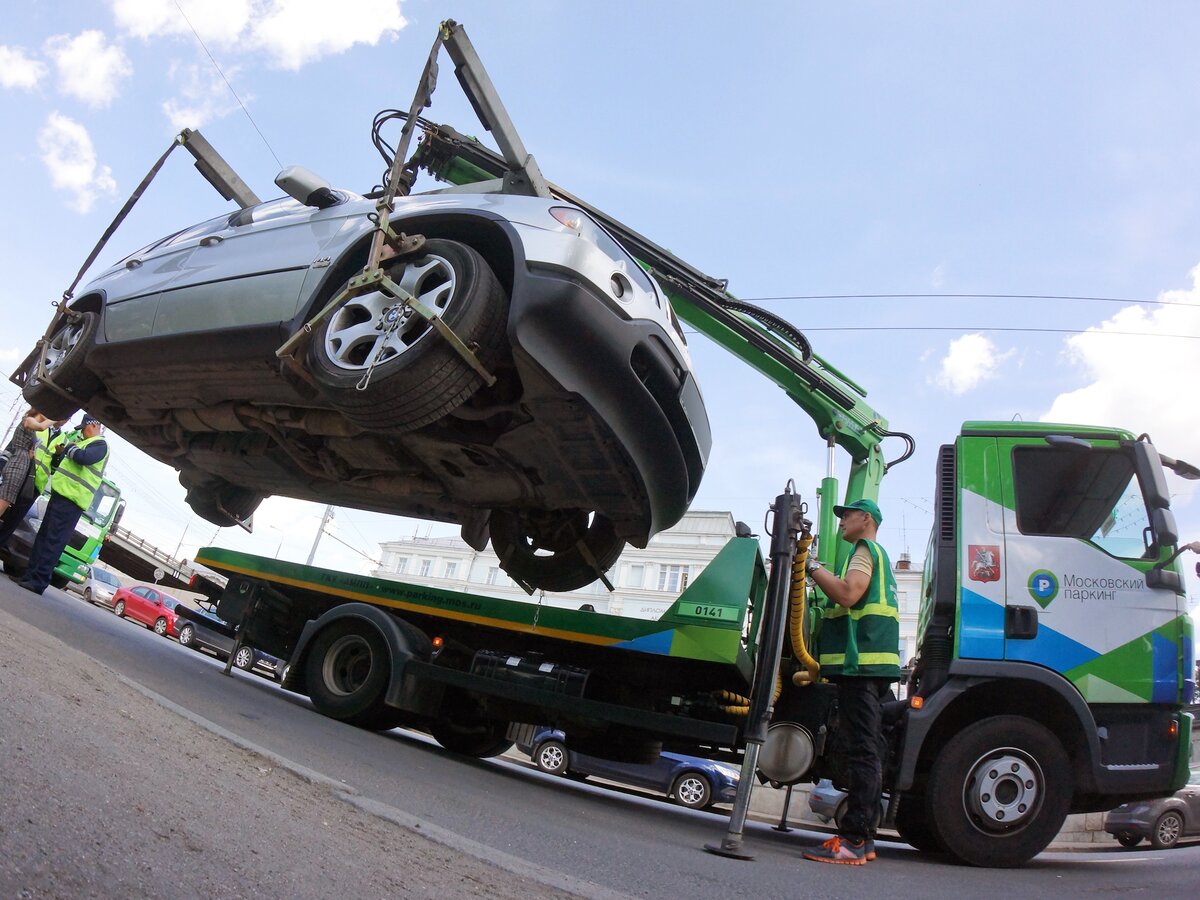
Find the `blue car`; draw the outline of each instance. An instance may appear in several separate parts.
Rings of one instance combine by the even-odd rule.
[[[535,731],[532,744],[517,743],[518,748],[527,753],[539,769],[550,774],[581,777],[595,776],[630,785],[662,792],[679,805],[693,809],[705,809],[716,803],[732,802],[737,791],[741,771],[732,765],[711,760],[663,751],[656,762],[647,764],[620,762],[579,753],[568,749],[565,734],[560,730],[542,727]]]

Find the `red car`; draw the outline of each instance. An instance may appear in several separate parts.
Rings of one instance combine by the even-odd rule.
[[[118,617],[126,617],[151,627],[156,633],[165,637],[173,637],[177,635],[175,609],[179,602],[176,598],[148,585],[139,585],[132,587],[121,587],[114,596],[113,611]]]

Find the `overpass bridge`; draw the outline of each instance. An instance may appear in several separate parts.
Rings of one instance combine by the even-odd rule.
[[[157,582],[165,588],[201,593],[215,599],[220,593],[227,581],[225,577],[184,560],[180,560],[117,524],[110,532],[100,552],[100,559],[106,564],[139,581],[150,583]],[[162,577],[155,579],[156,571],[161,571]]]

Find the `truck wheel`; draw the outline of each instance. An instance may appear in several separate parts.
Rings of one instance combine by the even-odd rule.
[[[185,624],[180,630],[178,637],[178,641],[181,646],[188,647],[192,645],[194,636],[194,627],[190,624]]]
[[[1183,832],[1183,820],[1179,813],[1174,811],[1167,811],[1156,821],[1150,836],[1150,845],[1157,850],[1169,849],[1174,847]]]
[[[371,429],[412,430],[439,419],[465,401],[483,385],[482,378],[425,319],[395,298],[374,291],[351,298],[318,325],[309,352],[310,370],[328,398],[350,420]],[[473,249],[456,241],[433,239],[426,241],[422,255],[400,260],[387,267],[388,277],[430,309],[466,344],[489,371],[500,358],[506,345],[507,295],[486,261]]]
[[[238,650],[234,658],[234,664],[239,670],[248,671],[252,669],[254,662],[255,655],[252,647],[242,645]]]
[[[45,361],[47,373],[59,387],[72,395],[67,398],[36,377],[36,368],[29,372],[22,393],[28,403],[50,419],[68,419],[101,388],[101,382],[85,365],[84,358],[93,344],[99,320],[97,313],[83,312],[63,319],[42,348],[42,356]]]
[[[318,712],[331,718],[361,727],[371,727],[383,702],[383,696],[390,678],[391,664],[388,648],[382,636],[373,626],[362,620],[342,619],[324,629],[314,640],[305,662],[305,677],[311,700]]]
[[[615,563],[626,543],[616,535],[612,520],[598,514],[593,515],[589,524],[587,513],[577,510],[536,513],[517,510],[496,509],[491,512],[489,523],[490,538],[501,567],[513,578],[527,583],[536,589],[551,591],[570,591],[590,584]]]
[[[1121,846],[1127,849],[1131,849],[1139,845],[1142,839],[1140,835],[1129,833],[1121,833],[1116,835],[1116,839]]]
[[[508,723],[487,717],[477,701],[464,691],[452,688],[445,691],[440,716],[429,726],[429,732],[442,747],[454,753],[479,758],[486,758],[499,755],[509,749],[513,742],[505,738]]]
[[[1058,739],[1042,725],[1021,716],[997,716],[973,723],[951,739],[933,763],[928,786],[928,812],[937,838],[948,853],[967,864],[986,867],[1013,867],[1022,865],[1045,848],[1063,826],[1071,799],[1071,773],[1068,759]]]
[[[566,773],[568,766],[568,758],[567,751],[564,745],[557,741],[550,740],[542,743],[534,754],[534,760],[538,769],[551,775],[561,775]]]
[[[904,794],[899,798],[896,814],[895,827],[902,839],[916,849],[923,852],[936,853],[944,851],[928,820],[925,799],[922,795]]]
[[[712,788],[707,778],[697,773],[686,773],[678,778],[671,789],[671,795],[678,805],[691,809],[705,809],[711,804]]]

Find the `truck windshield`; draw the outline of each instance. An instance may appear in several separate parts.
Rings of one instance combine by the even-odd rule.
[[[103,525],[109,522],[115,510],[120,497],[120,492],[115,486],[108,483],[102,483],[100,488],[96,493],[90,507],[85,514],[89,520],[98,525]]]

